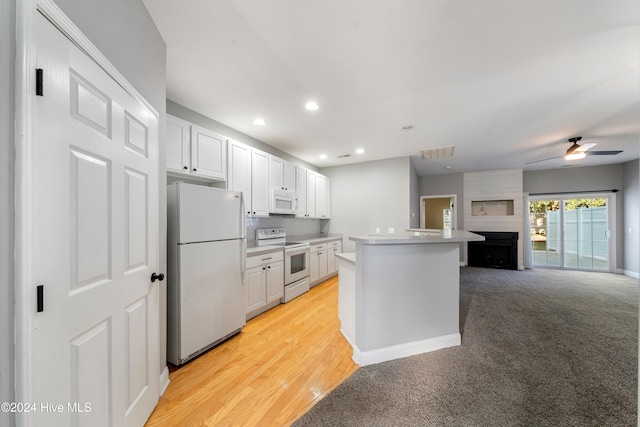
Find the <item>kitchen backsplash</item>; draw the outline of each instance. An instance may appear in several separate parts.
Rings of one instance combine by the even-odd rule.
[[[327,231],[320,228],[329,228],[327,227],[322,227],[321,224],[330,222],[326,220],[298,219],[279,216],[271,216],[267,218],[246,218],[246,235],[248,240],[255,240],[255,230],[262,228],[271,228],[280,227],[284,228],[288,236],[315,234]]]

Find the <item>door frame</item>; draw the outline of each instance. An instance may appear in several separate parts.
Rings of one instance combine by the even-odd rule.
[[[35,91],[36,46],[35,41],[35,23],[38,13],[42,14],[62,33],[96,63],[134,99],[150,110],[160,124],[160,116],[157,110],[142,96],[98,49],[75,25],[52,0],[25,0],[16,2],[16,50],[15,73],[15,264],[14,286],[15,304],[14,318],[15,326],[15,402],[32,402],[34,381],[29,359],[24,356],[32,354],[35,344],[31,334],[33,314],[36,306],[36,295],[30,262],[30,249],[28,243],[32,236],[32,231],[29,227],[29,214],[36,192],[28,174],[31,169],[32,150],[31,146],[35,133],[35,108],[32,95]],[[160,394],[164,391],[168,382],[168,368],[160,374]],[[30,420],[17,418],[17,422],[21,425],[31,425]]]
[[[428,195],[420,196],[420,228],[424,229],[425,227],[424,214],[425,216],[424,205],[424,199],[442,199],[447,198],[451,199],[452,213],[452,229],[455,230],[457,229],[457,194],[446,194],[444,195]]]
[[[617,218],[616,207],[617,201],[615,192],[577,192],[575,193],[561,193],[539,194],[527,197],[527,216],[529,213],[529,202],[539,200],[563,200],[587,198],[605,198],[609,201],[607,205],[608,211],[608,226],[609,237],[608,241],[609,259],[609,268],[605,272],[617,272]],[[564,230],[563,221],[564,209],[560,209],[560,214],[559,221],[562,226],[561,231],[562,235],[561,242],[561,265],[558,267],[549,266],[543,268],[552,268],[574,270],[601,272],[605,270],[576,269],[564,267]],[[536,267],[533,263],[533,255],[531,252],[531,266]],[[530,236],[530,224],[526,235]],[[539,269],[544,267],[537,266]]]

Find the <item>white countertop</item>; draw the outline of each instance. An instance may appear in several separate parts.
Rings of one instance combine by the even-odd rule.
[[[408,234],[386,235],[350,236],[349,239],[357,243],[372,245],[425,244],[448,243],[458,243],[472,241],[484,241],[485,237],[465,230],[444,230],[438,231],[413,229]]]
[[[336,253],[335,256],[340,259],[352,264],[356,264],[356,254],[354,253]]]
[[[333,241],[342,239],[342,234],[332,234],[318,233],[320,234],[301,235],[287,236],[286,240],[291,241],[314,244],[316,243]],[[266,245],[258,246],[255,240],[247,240],[246,256],[255,256],[273,252],[282,251],[285,249],[281,246],[276,246]]]

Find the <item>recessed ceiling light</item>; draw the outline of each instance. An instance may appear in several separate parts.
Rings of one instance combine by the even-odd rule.
[[[323,160],[327,158],[327,155],[326,154],[322,154],[318,157]]]
[[[364,153],[364,149],[363,148],[359,148],[354,151],[358,154],[362,154]]]
[[[267,123],[263,120],[264,119],[258,118],[253,121],[254,126],[255,125],[259,126],[263,126]]]
[[[405,125],[407,126],[403,126],[402,129],[404,131],[409,131],[414,129],[416,127],[412,125]]]
[[[315,102],[313,101],[309,101],[305,106],[305,108],[310,111],[314,111],[319,109],[319,105]]]

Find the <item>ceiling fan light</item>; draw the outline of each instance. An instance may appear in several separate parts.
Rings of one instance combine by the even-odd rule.
[[[568,153],[564,155],[565,160],[576,160],[585,158],[586,154],[583,152],[571,152],[573,153]]]

